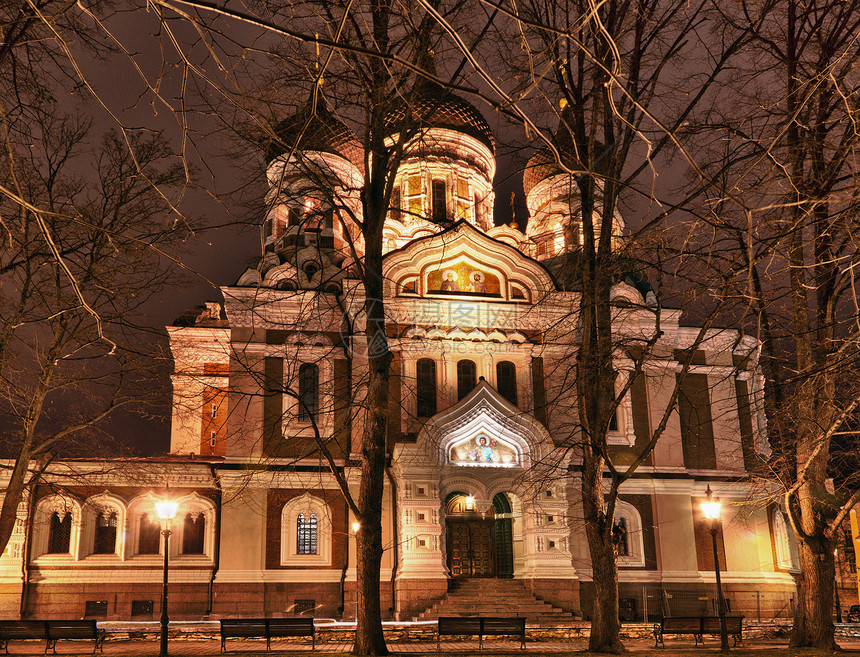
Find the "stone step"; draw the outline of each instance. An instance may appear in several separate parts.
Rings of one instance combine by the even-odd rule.
[[[491,616],[525,616],[530,624],[559,624],[574,620],[573,615],[533,596],[517,580],[489,579],[471,579],[454,582],[446,595],[418,616],[416,620],[430,620],[443,616],[472,616],[476,615]]]

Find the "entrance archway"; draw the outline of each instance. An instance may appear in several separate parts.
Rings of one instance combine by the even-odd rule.
[[[473,497],[460,491],[453,491],[446,496],[446,529],[447,565],[452,577],[456,579],[471,578],[489,578],[494,577],[509,578],[513,576],[513,540],[511,506],[506,494],[500,493],[493,498],[493,516],[479,512]]]

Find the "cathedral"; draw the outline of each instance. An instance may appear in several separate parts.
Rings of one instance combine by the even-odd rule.
[[[355,615],[355,522],[339,489],[339,480],[357,492],[368,352],[363,325],[364,293],[357,272],[364,246],[354,220],[360,217],[364,154],[356,137],[320,100],[284,122],[266,153],[268,190],[262,259],[221,291],[223,298],[182,315],[167,331],[174,364],[170,453],[141,461],[80,460],[55,464],[21,507],[15,533],[0,561],[0,604],[6,617],[152,619],[159,613],[163,549],[153,502],[168,496],[180,503],[169,547],[172,619],[308,615],[349,620]],[[391,364],[383,519],[385,549],[380,586],[384,618],[407,620],[478,610],[483,595],[499,615],[522,613],[535,622],[589,618],[593,597],[589,556],[581,514],[575,445],[579,435],[574,393],[578,290],[569,267],[583,241],[575,186],[544,148],[533,156],[523,180],[529,215],[524,227],[494,224],[495,137],[484,117],[465,99],[427,89],[413,110],[424,122],[407,143],[396,177],[384,233],[383,274]],[[750,474],[768,450],[756,340],[734,329],[711,329],[697,346],[698,329],[681,323],[682,309],[660,308],[644,276],[621,269],[612,292],[617,337],[645,341],[659,328],[663,333],[609,425],[610,456],[616,464],[629,464],[658,424],[677,384],[682,393],[655,450],[622,489],[616,514],[621,619],[630,621],[711,610],[715,594],[714,554],[700,508],[708,487],[724,505],[717,553],[731,611],[772,616],[790,607],[798,561],[780,507],[756,502]],[[634,368],[630,351],[618,348],[619,387]],[[623,218],[616,215],[611,232],[619,246],[626,237]],[[681,363],[695,346],[689,375],[678,381]]]

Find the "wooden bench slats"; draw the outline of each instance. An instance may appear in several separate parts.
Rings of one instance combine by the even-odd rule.
[[[275,618],[271,619],[224,619],[220,620],[221,632],[221,652],[226,652],[226,638],[248,638],[252,637],[265,638],[267,651],[271,650],[271,639],[283,637],[308,636],[312,637],[312,651],[315,651],[315,631],[313,618]]]
[[[655,640],[655,647],[665,647],[663,634],[693,634],[697,646],[703,642],[703,634],[720,634],[720,616],[688,616],[686,617],[664,617],[659,624],[655,624],[654,630]],[[726,634],[733,636],[734,646],[742,642],[742,626],[743,616],[726,616]]]
[[[521,641],[521,648],[525,649],[525,617],[485,617],[474,616],[470,617],[438,617],[437,622],[437,651],[441,651],[441,635],[477,635],[479,639],[479,649],[482,650],[483,636],[490,636],[513,635],[519,637]]]
[[[8,641],[14,639],[34,639],[46,641],[45,652],[51,650],[56,654],[56,644],[59,639],[82,639],[94,641],[94,653],[98,650],[103,652],[103,644],[107,633],[103,630],[98,629],[96,620],[90,620],[8,620],[0,621],[0,645],[8,654]]]

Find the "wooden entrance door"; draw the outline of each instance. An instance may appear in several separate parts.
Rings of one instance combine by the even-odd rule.
[[[449,519],[447,523],[447,544],[448,566],[453,578],[481,577],[495,577],[495,551],[494,520],[474,519]]]

